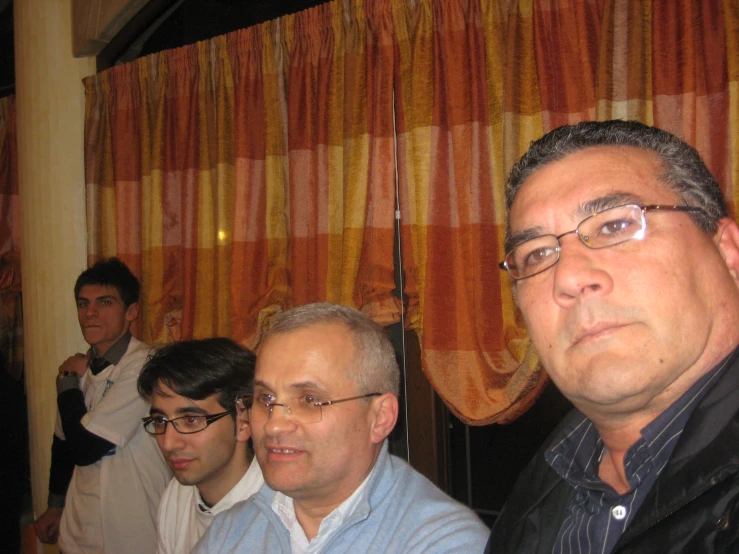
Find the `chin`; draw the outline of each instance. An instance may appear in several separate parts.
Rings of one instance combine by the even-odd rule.
[[[186,486],[191,486],[199,484],[199,480],[191,476],[179,474],[173,471],[174,476],[180,484]]]
[[[92,332],[88,332],[90,333],[83,333],[83,337],[86,342],[90,345],[94,345],[98,343],[102,340],[102,338],[98,333]]]
[[[271,475],[267,472],[263,472],[265,481],[269,486],[271,488],[284,494],[293,493],[299,491],[303,488],[301,483],[296,483],[289,478],[281,478],[278,476]]]
[[[642,400],[648,387],[647,383],[635,380],[633,373],[630,380],[628,377],[614,380],[611,376],[605,375],[600,378],[594,377],[577,391],[577,398],[572,399],[573,403],[584,401],[592,405],[597,405],[603,408],[611,406],[621,411],[643,408]]]

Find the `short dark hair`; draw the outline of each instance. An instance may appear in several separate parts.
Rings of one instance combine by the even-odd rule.
[[[139,301],[140,287],[139,281],[126,264],[116,257],[110,258],[98,261],[80,274],[76,281],[74,289],[75,299],[77,299],[82,288],[87,285],[112,286],[116,288],[126,308]]]
[[[195,400],[202,400],[214,394],[218,395],[218,402],[225,409],[234,409],[235,400],[237,396],[251,392],[256,357],[254,353],[228,338],[218,337],[206,339],[181,341],[169,344],[156,351],[146,362],[141,372],[137,383],[139,394],[147,400],[151,399],[155,389],[160,382],[181,396]]]
[[[685,205],[700,207],[704,212],[691,212],[691,216],[698,227],[711,235],[715,233],[720,219],[729,215],[721,188],[695,149],[671,133],[655,127],[648,126],[636,121],[610,120],[601,122],[591,121],[559,127],[533,142],[527,152],[512,168],[506,185],[506,208],[509,213],[520,187],[536,170],[549,163],[561,160],[568,155],[588,148],[602,146],[627,146],[655,152],[662,165],[662,174],[658,177],[671,190],[677,194]],[[506,235],[510,236],[509,226]]]

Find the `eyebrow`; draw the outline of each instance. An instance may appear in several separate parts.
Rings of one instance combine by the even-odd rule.
[[[209,413],[208,411],[199,407],[195,406],[187,406],[181,407],[176,409],[175,414],[188,414],[192,413],[202,415],[208,415]]]
[[[311,389],[319,392],[328,393],[327,389],[322,385],[314,381],[307,380],[294,383],[289,386],[290,389],[298,391],[307,389]],[[272,388],[262,381],[260,380],[256,380],[252,383],[254,387],[260,387],[270,391],[274,392]]]
[[[252,388],[260,387],[271,391],[272,389],[264,382],[260,380],[254,380],[252,384]]]
[[[575,212],[576,215],[583,219],[593,215],[601,211],[611,208],[628,204],[642,204],[642,199],[634,194],[622,192],[615,192],[584,202],[579,205]]]
[[[78,301],[83,300],[90,301],[111,300],[116,300],[117,298],[116,296],[112,295],[101,295],[103,296],[95,297],[88,297],[78,296],[76,300]]]
[[[175,414],[179,415],[188,414],[209,415],[209,412],[201,408],[194,406],[186,406],[175,409]],[[164,411],[157,408],[152,407],[149,412],[149,416],[158,415],[165,415]]]
[[[615,207],[628,204],[641,204],[643,201],[640,197],[631,193],[621,192],[615,192],[579,203],[575,209],[572,217],[580,222],[584,219],[604,210]],[[506,238],[504,247],[507,254],[517,246],[527,241],[543,235],[552,235],[555,233],[547,232],[542,226],[534,226],[515,233]]]

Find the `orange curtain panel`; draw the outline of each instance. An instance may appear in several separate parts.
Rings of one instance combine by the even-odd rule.
[[[156,343],[182,338],[224,335],[252,344],[275,311],[308,302],[328,301],[357,306],[383,323],[399,321],[400,307],[391,294],[393,287],[394,158],[392,89],[393,31],[388,7],[382,2],[332,3],[203,42],[143,58],[86,79],[86,169],[90,258],[119,255],[143,278],[143,339]]]
[[[144,279],[143,338],[154,342],[219,334],[252,344],[275,311],[321,299],[358,307],[384,325],[399,320],[402,307],[393,295],[393,251],[397,185],[408,326],[419,335],[424,373],[455,415],[472,425],[512,421],[529,407],[548,380],[526,335],[506,275],[499,270],[505,230],[504,185],[507,172],[532,141],[559,125],[590,119],[629,118],[660,126],[695,144],[725,188],[727,200],[737,214],[739,178],[739,1],[719,0],[337,0],[314,8],[197,44],[143,58],[87,78],[86,164],[90,258],[118,254]]]
[[[411,303],[410,324],[420,335],[424,372],[455,415],[472,425],[511,421],[529,407],[546,381],[515,308],[507,276],[498,270],[505,230],[503,195],[506,173],[533,140],[557,126],[589,119],[629,118],[661,126],[696,146],[725,188],[727,200],[736,209],[739,155],[737,127],[738,7],[736,0],[680,0],[673,2],[630,0],[422,0],[397,3],[396,18],[405,21],[408,32],[398,36],[398,161],[402,187],[403,241]]]

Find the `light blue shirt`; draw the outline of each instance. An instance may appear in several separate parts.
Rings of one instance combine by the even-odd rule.
[[[327,537],[320,550],[320,554],[474,554],[483,552],[490,531],[470,509],[449,497],[402,460],[389,454],[385,443],[373,471],[366,482],[366,486],[336,529]],[[292,554],[290,532],[273,508],[276,491],[265,485],[256,495],[215,518],[209,530],[193,550],[193,554],[233,554],[244,552],[255,554]]]

